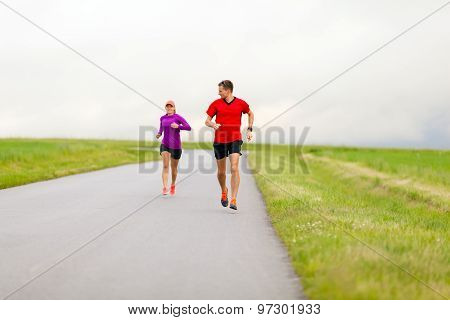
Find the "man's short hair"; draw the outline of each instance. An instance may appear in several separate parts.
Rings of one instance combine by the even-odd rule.
[[[223,88],[231,90],[232,93],[233,91],[233,83],[229,80],[225,80],[221,81],[218,85],[218,86],[222,86]]]

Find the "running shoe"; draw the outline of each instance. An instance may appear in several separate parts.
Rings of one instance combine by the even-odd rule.
[[[221,199],[221,203],[223,207],[227,207],[228,205],[228,200],[227,196],[228,190],[227,188],[225,192],[222,192]]]
[[[171,196],[175,195],[175,185],[171,185],[170,188],[170,195],[173,195]]]
[[[231,200],[230,204],[230,208],[234,210],[237,210],[236,200],[235,198]]]
[[[164,187],[163,186],[162,195],[167,195],[168,193],[168,188]]]

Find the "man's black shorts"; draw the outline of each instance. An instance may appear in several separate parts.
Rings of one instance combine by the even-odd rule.
[[[174,149],[166,147],[164,144],[161,144],[160,147],[160,154],[164,151],[166,151],[170,153],[172,158],[177,160],[181,158],[182,150],[183,149]]]
[[[213,145],[214,149],[215,157],[218,160],[228,156],[230,154],[234,153],[238,153],[242,155],[241,151],[241,147],[243,143],[243,141],[241,140],[237,140],[232,142],[226,143],[214,143]]]

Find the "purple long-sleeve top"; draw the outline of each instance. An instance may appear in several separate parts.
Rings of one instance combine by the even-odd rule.
[[[181,149],[180,130],[185,130],[190,131],[191,127],[183,117],[176,113],[171,115],[165,115],[160,118],[160,128],[158,134],[163,134],[162,144],[169,148],[176,149]],[[179,129],[172,128],[170,124],[175,123],[179,125]]]

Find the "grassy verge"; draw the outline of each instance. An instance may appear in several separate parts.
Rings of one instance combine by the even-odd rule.
[[[410,174],[427,183],[448,186],[449,169],[440,152],[420,151],[406,151],[387,150],[362,149],[360,155],[356,149],[348,150],[340,148],[306,148],[306,152],[313,152],[315,157],[306,157],[310,174],[302,174],[300,161],[290,153],[287,146],[276,146],[269,153],[255,146],[254,152],[250,153],[249,159],[255,170],[256,181],[263,194],[274,227],[289,251],[295,270],[299,274],[307,296],[313,299],[439,299],[450,296],[450,267],[448,198],[434,198],[433,202],[427,201],[427,197],[412,197],[409,190],[403,190],[401,186],[391,187],[383,178],[366,175],[364,171],[355,173],[347,167],[342,167],[338,170],[331,161],[322,161],[321,156],[362,163],[369,167],[390,173],[389,178],[394,174],[403,175]],[[429,167],[424,178],[417,169],[418,164],[410,159],[408,154],[420,154],[414,158],[428,159],[419,163]],[[381,162],[385,164],[379,168],[375,164]],[[444,158],[448,158],[448,152],[444,152]]]
[[[398,149],[384,149],[368,148],[334,147],[311,146],[305,148],[305,151],[319,156],[359,163],[379,171],[397,175],[403,178],[413,178],[425,182],[450,188],[450,151],[440,150],[420,150]]]
[[[140,157],[148,161],[159,159],[159,155],[157,151],[147,149],[138,151],[137,141],[95,140],[53,139],[0,139],[0,189],[21,185],[33,182],[55,178],[109,167],[138,162]]]

